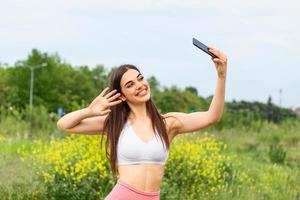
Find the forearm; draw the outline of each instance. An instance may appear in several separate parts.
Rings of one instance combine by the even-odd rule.
[[[209,112],[211,113],[212,118],[213,118],[217,121],[219,121],[221,119],[224,108],[225,94],[225,88],[226,78],[218,78],[214,96],[213,97],[212,101],[209,108]]]
[[[83,119],[87,118],[92,117],[94,116],[90,110],[91,109],[85,108],[83,109],[77,110],[69,113],[65,115],[57,121],[57,127],[61,129],[68,129],[73,127],[80,123]]]

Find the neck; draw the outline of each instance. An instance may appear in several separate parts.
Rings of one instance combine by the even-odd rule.
[[[129,119],[133,120],[131,121],[136,121],[138,119],[143,121],[149,119],[149,118],[148,114],[147,116],[146,103],[142,103],[142,104],[133,105],[129,105],[129,106],[131,110],[129,114]]]

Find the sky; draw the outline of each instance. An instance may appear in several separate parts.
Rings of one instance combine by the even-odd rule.
[[[34,47],[49,54],[58,53],[64,61],[74,66],[87,65],[92,68],[99,64],[108,69],[112,67],[127,63],[136,65],[146,77],[155,76],[162,86],[169,87],[175,85],[182,89],[188,86],[196,87],[200,95],[206,97],[214,94],[217,81],[217,72],[210,57],[195,47],[192,43],[193,36],[205,44],[218,48],[224,52],[228,58],[225,101],[257,101],[266,103],[270,95],[274,104],[284,107],[293,108],[300,106],[300,63],[299,49],[300,43],[300,1],[292,0],[279,1],[263,0],[242,1],[234,0],[221,1],[213,0],[112,0],[108,1],[98,0],[66,0],[62,1],[54,0],[29,0],[25,1],[17,0],[1,1],[0,23],[0,62],[12,65],[17,61],[25,59]]]

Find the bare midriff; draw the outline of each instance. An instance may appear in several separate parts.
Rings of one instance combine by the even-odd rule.
[[[146,164],[140,164],[120,165],[118,166],[119,174],[119,178],[120,180],[137,189],[141,190],[145,192],[158,192],[160,189],[160,185],[163,178],[164,172],[164,165],[158,164],[148,164],[144,163]]]

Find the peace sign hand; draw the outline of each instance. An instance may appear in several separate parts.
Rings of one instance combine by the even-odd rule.
[[[216,48],[210,46],[208,47],[210,52],[217,56],[217,58],[212,58],[213,61],[215,65],[218,75],[219,78],[223,78],[224,79],[226,78],[227,64],[227,56],[221,51]]]
[[[105,95],[109,88],[107,87],[102,91],[100,95],[95,98],[88,107],[93,114],[94,115],[98,115],[102,116],[103,115],[107,115],[111,111],[109,108],[109,107],[114,106],[122,102],[122,100],[116,100],[120,97],[120,93],[116,93],[117,91],[118,90],[114,90]]]

